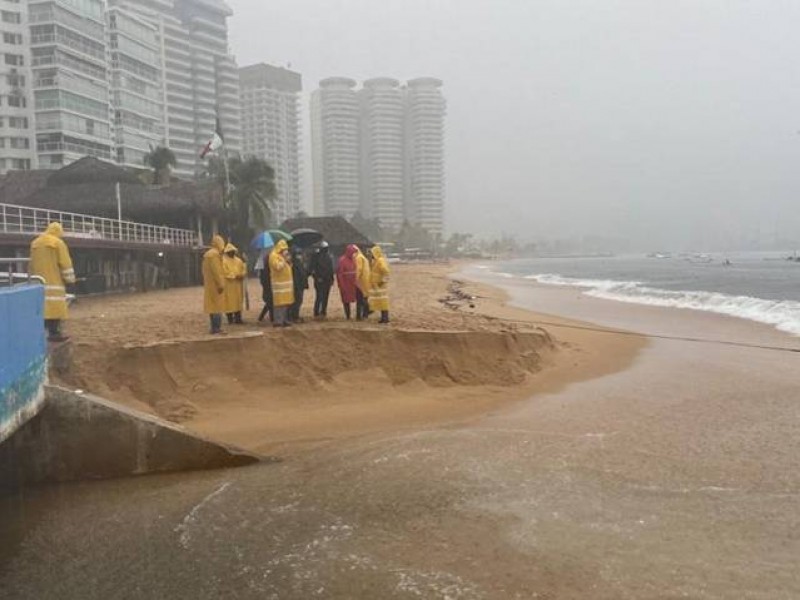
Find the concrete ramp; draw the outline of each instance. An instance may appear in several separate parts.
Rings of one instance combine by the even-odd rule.
[[[174,424],[88,394],[79,394],[63,388],[47,386],[45,405],[41,412],[0,445],[0,489],[13,489],[29,484],[111,478],[152,473],[245,466],[260,461],[261,457],[195,435]]]

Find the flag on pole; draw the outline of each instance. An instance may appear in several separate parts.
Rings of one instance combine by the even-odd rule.
[[[208,154],[215,153],[224,146],[224,139],[219,118],[216,118],[216,128],[212,137],[203,148],[200,154],[200,158],[204,159]]]

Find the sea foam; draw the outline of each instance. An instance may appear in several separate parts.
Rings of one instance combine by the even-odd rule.
[[[745,319],[771,325],[779,330],[800,336],[800,302],[789,300],[770,300],[747,296],[737,296],[714,292],[668,290],[646,286],[642,282],[571,278],[553,274],[538,274],[524,277],[544,284],[586,288],[585,294],[593,297],[623,302],[654,306],[697,310],[711,312]]]

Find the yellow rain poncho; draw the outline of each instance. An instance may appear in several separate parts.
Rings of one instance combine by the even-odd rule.
[[[388,285],[390,272],[388,262],[379,246],[374,246],[371,251],[373,258],[371,263],[370,276],[371,285],[368,298],[369,304],[370,311],[389,311],[389,306]]]
[[[370,265],[369,261],[359,249],[355,259],[356,267],[357,287],[366,298],[369,294],[371,284]]]
[[[48,320],[62,320],[67,318],[66,284],[71,284],[75,282],[75,275],[72,262],[68,248],[62,239],[63,231],[61,224],[53,221],[46,229],[44,233],[39,236],[31,243],[30,254],[30,273],[44,278],[45,282],[45,297],[44,318]]]
[[[291,306],[294,302],[294,287],[292,266],[281,253],[288,250],[288,244],[283,240],[279,240],[275,246],[269,256],[269,265],[273,299],[273,303],[275,307]]]
[[[224,255],[222,259],[223,265],[223,272],[225,277],[224,308],[224,313],[233,313],[242,312],[244,305],[244,298],[243,283],[246,276],[246,266],[243,260],[238,256],[229,256],[229,252],[237,252],[237,248],[229,242],[224,249]]]
[[[224,312],[224,301],[225,279],[223,271],[222,259],[222,255],[225,245],[223,238],[218,235],[214,235],[211,242],[211,248],[204,254],[202,264],[202,273],[204,285],[204,309],[207,314],[216,314]]]

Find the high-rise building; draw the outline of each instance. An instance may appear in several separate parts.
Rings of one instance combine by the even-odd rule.
[[[178,164],[173,172],[176,176],[191,177],[204,173],[205,166],[198,153],[214,132],[218,118],[228,153],[241,152],[241,126],[238,69],[228,49],[227,18],[233,13],[223,0],[110,0],[111,5],[122,7],[156,27],[161,69],[164,81],[163,100],[166,110],[164,143],[175,153]]]
[[[399,229],[405,219],[404,198],[404,138],[405,122],[404,91],[397,80],[388,78],[374,78],[364,82],[361,94],[362,110],[362,211],[365,217],[378,219],[383,227],[395,230]]]
[[[366,81],[361,90],[356,90],[356,81],[344,78],[330,78],[322,81],[312,97],[312,148],[313,154],[315,215],[337,214],[350,217],[357,211],[366,217],[378,219],[383,227],[396,230],[407,220],[423,227],[431,234],[440,235],[444,232],[445,173],[444,168],[444,124],[446,105],[441,91],[442,81],[432,78],[420,78],[409,81],[405,86],[391,78],[375,78]]]
[[[407,182],[406,213],[409,220],[421,226],[429,232],[441,235],[444,231],[444,209],[445,187],[444,154],[444,133],[445,101],[441,91],[442,81],[434,78],[418,78],[407,82]]]
[[[144,19],[119,7],[110,7],[107,12],[111,75],[111,106],[113,111],[114,157],[118,164],[142,168],[144,157],[151,149],[164,143],[165,133],[165,110],[163,73],[161,67],[161,53],[157,27]]]
[[[111,160],[113,145],[109,101],[108,66],[105,21],[105,6],[103,0],[32,0],[28,3],[30,31],[31,65],[36,131],[36,150],[40,168],[57,168],[87,155]]]
[[[361,112],[359,96],[355,89],[357,81],[341,77],[333,77],[320,81],[320,88],[313,93],[311,102],[314,181],[314,214],[339,215],[349,217],[361,209]]]
[[[30,169],[35,165],[34,124],[32,100],[30,91],[31,79],[27,23],[27,4],[15,2],[0,2],[0,175],[12,169]]]
[[[275,219],[278,224],[300,212],[300,181],[301,177],[299,105],[302,82],[300,73],[262,63],[241,68],[239,72],[243,130],[243,156],[255,156],[268,162],[274,168],[277,191],[277,198],[273,213]]]

